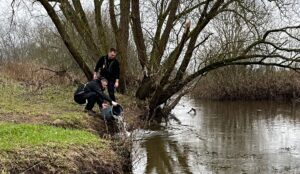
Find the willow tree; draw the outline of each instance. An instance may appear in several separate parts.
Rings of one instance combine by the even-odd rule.
[[[136,94],[137,98],[149,100],[149,109],[148,118],[154,118],[158,116],[158,112],[165,114],[169,113],[186,91],[186,87],[204,75],[211,71],[222,67],[234,65],[241,65],[245,66],[249,65],[276,66],[295,70],[299,70],[299,37],[300,25],[295,23],[295,25],[288,25],[288,22],[282,23],[280,27],[274,24],[280,21],[264,20],[259,19],[264,15],[272,14],[272,9],[278,10],[277,15],[291,13],[294,4],[290,3],[284,4],[284,1],[244,0],[202,0],[190,1],[168,0],[157,0],[147,1],[131,0],[132,6],[132,27],[133,35],[140,63],[144,71],[144,78]],[[247,37],[229,37],[224,39],[219,29],[214,28],[212,24],[226,16],[235,16],[241,26],[239,34]],[[230,31],[233,35],[235,31],[228,28]],[[234,52],[231,48],[235,46]],[[256,21],[264,22],[259,24]],[[232,23],[227,23],[228,27]]]
[[[156,118],[160,115],[168,114],[186,92],[186,88],[201,77],[211,71],[225,66],[238,65],[246,66],[251,65],[276,66],[295,70],[299,70],[299,25],[295,21],[292,26],[287,22],[277,24],[271,20],[264,21],[263,25],[257,25],[256,21],[260,20],[262,14],[272,14],[273,10],[277,10],[276,16],[286,16],[290,13],[297,2],[287,3],[281,0],[196,0],[192,1],[174,0],[150,0],[146,1],[134,0],[119,1],[107,0],[110,17],[110,22],[114,32],[118,49],[121,54],[121,73],[123,82],[126,78],[126,65],[127,47],[129,38],[133,38],[138,58],[142,69],[143,79],[136,93],[136,97],[148,102],[148,119]],[[67,0],[37,0],[45,8],[58,30],[67,47],[88,78],[91,78],[90,70],[82,59],[81,52],[73,45],[72,40],[65,30],[63,20],[71,21],[84,42],[90,56],[96,59],[102,51],[107,49],[106,37],[103,31],[103,25],[101,11],[104,0],[94,0],[95,16],[98,32],[93,34],[80,3],[88,1],[72,0],[72,4]],[[222,20],[222,16],[229,16],[224,14],[234,15],[242,27],[238,34],[248,36],[243,38],[231,37],[225,39],[221,38],[226,37],[219,34],[220,29],[215,29],[212,24],[216,21]],[[62,10],[63,15],[58,13],[57,8]],[[230,49],[234,44],[235,50]]]
[[[86,76],[88,80],[92,80],[92,74],[91,70],[83,57],[87,55],[95,61],[97,61],[101,55],[106,53],[110,47],[108,39],[112,40],[107,35],[102,9],[104,0],[93,0],[94,8],[94,21],[92,22],[88,20],[86,13],[83,7],[82,3],[87,3],[87,1],[73,0],[37,0],[44,8],[55,25],[59,33],[67,48]],[[116,46],[119,51],[118,58],[119,56],[121,73],[120,80],[120,88],[123,93],[126,88],[125,84],[127,65],[127,55],[129,31],[129,25],[130,1],[121,1],[119,7],[120,17],[119,19],[115,13],[115,2],[111,0],[109,2],[109,9],[111,25],[115,38]],[[74,37],[68,32],[66,24],[71,23],[73,28],[77,31],[77,35],[82,40],[83,44],[79,46],[75,44]],[[93,31],[91,24],[96,24],[96,31]]]

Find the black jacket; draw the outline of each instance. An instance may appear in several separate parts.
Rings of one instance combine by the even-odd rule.
[[[99,96],[100,97],[105,100],[111,103],[112,101],[105,93],[104,95],[104,90],[106,90],[102,87],[101,82],[99,79],[95,79],[93,80],[88,82],[85,87],[84,90],[84,91],[86,94],[90,92],[96,92]]]
[[[120,73],[120,68],[118,60],[116,58],[112,59],[108,59],[108,55],[104,56],[102,56],[98,61],[94,70],[96,72],[98,72],[100,68],[100,75],[104,77],[108,80],[111,81],[116,81],[114,80],[119,79]]]

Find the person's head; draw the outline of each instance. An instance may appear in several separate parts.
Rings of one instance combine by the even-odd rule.
[[[110,48],[108,55],[108,58],[113,59],[116,57],[117,52],[115,48]]]
[[[103,88],[107,88],[108,83],[107,79],[103,78],[105,77],[100,77],[99,79],[101,83],[101,85]]]

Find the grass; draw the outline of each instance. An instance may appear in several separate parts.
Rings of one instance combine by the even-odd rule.
[[[54,86],[45,88],[39,91],[30,90],[18,84],[9,83],[7,84],[0,84],[0,91],[2,95],[0,99],[0,107],[1,105],[0,112],[3,113],[22,113],[28,115],[37,115],[47,113],[58,113],[62,111],[73,110],[78,110],[78,106],[72,101],[73,97],[72,95],[73,87],[64,87]]]
[[[5,123],[0,123],[0,173],[71,173],[82,173],[88,171],[93,171],[90,173],[121,173],[121,165],[119,158],[110,146],[110,141],[101,139],[98,136],[86,131],[71,129],[67,129],[44,125],[40,125]]]
[[[0,150],[11,150],[23,148],[30,146],[40,146],[44,145],[57,147],[58,146],[65,147],[69,145],[75,145],[96,144],[101,145],[104,141],[99,138],[95,135],[85,131],[60,128],[50,126],[40,125],[20,124],[2,123],[0,126]]]
[[[44,83],[40,89],[39,81],[35,81],[31,82],[30,78],[26,76],[27,80],[17,79],[6,72],[2,73],[0,70],[0,163],[0,173],[6,172],[9,173],[74,173],[90,171],[93,173],[122,173],[123,157],[117,154],[111,146],[112,141],[99,138],[106,134],[106,128],[103,120],[97,117],[92,117],[83,112],[83,106],[76,104],[73,100],[73,93],[76,87],[63,83]]]
[[[0,92],[2,96],[0,98],[0,117],[4,115],[5,117],[9,118],[12,114],[17,121],[19,117],[23,117],[25,116],[28,121],[26,122],[37,122],[33,120],[38,117],[43,118],[36,121],[39,123],[51,122],[58,119],[62,120],[69,125],[73,124],[77,127],[86,127],[87,122],[86,115],[81,111],[84,109],[73,101],[73,92],[76,88],[73,86],[59,86],[55,85],[51,86],[38,90],[21,85],[21,83],[12,81],[2,77],[0,80]],[[7,121],[7,120],[0,119],[0,122]]]
[[[52,85],[39,90],[34,87],[28,87],[17,81],[9,80],[9,78],[1,77],[0,75],[0,93],[3,95],[0,98],[0,122],[11,122],[17,120],[17,123],[36,123],[40,124],[42,123],[51,124],[57,120],[60,120],[64,123],[60,126],[67,127],[88,129],[90,120],[86,113],[82,113],[84,107],[77,104],[73,101],[73,93],[76,87],[68,85]],[[117,94],[118,101],[123,107],[126,115],[136,115],[138,108],[137,106],[139,102],[135,100],[131,97]],[[135,123],[137,118],[129,116],[125,116],[127,122]],[[25,118],[22,121],[18,121],[21,117]]]

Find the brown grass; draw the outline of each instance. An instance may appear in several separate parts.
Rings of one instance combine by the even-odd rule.
[[[233,68],[225,68],[218,71],[213,72],[209,74],[203,79],[199,83],[192,93],[199,98],[212,99],[219,99],[223,100],[228,99],[242,99],[261,100],[265,99],[278,100],[288,100],[300,97],[300,74],[293,71],[282,70],[280,71],[272,69],[267,69],[249,70],[235,67]]]
[[[0,66],[0,71],[1,75],[5,76],[13,80],[24,83],[24,85],[29,86],[43,87],[51,85],[65,85],[73,83],[73,80],[78,78],[80,77],[75,77],[74,75],[69,72],[63,73],[59,73],[59,71],[63,71],[63,69],[57,68],[51,68],[47,67],[47,65],[38,64],[30,62],[31,63],[21,63],[11,62]]]

